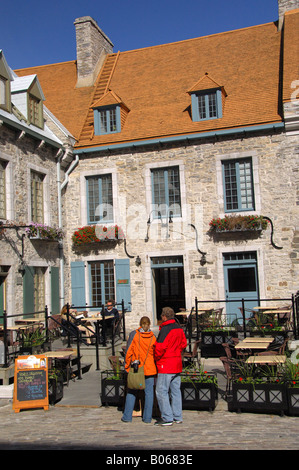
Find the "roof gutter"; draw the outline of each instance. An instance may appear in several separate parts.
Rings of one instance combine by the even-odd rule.
[[[167,143],[182,142],[188,142],[192,140],[210,138],[223,136],[227,136],[235,134],[243,134],[251,132],[269,131],[279,129],[284,129],[284,123],[276,123],[272,124],[262,125],[230,129],[210,132],[198,133],[190,135],[186,135],[162,138],[156,139],[144,140],[133,142],[117,144],[113,144],[97,147],[88,148],[80,149],[74,149],[73,153],[78,155],[82,154],[98,152],[103,151],[110,151],[128,148],[132,148],[150,145]]]

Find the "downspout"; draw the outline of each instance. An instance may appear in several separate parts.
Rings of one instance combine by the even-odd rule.
[[[77,165],[79,161],[79,157],[77,154],[72,164],[67,171],[63,182],[62,184],[60,180],[61,170],[61,164],[62,158],[70,151],[66,151],[65,153],[59,156],[57,164],[57,172],[58,194],[58,220],[59,228],[63,229],[62,218],[62,202],[61,204],[62,196],[62,190],[67,184],[69,179],[69,175],[74,169]],[[59,252],[60,274],[60,308],[62,308],[65,303],[64,276],[64,270],[63,247],[63,241],[59,240]]]

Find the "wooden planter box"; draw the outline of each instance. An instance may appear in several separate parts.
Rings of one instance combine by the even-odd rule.
[[[54,405],[55,403],[63,398],[63,377],[61,374],[59,377],[55,378],[50,378],[48,381],[49,404]]]
[[[287,386],[287,390],[288,408],[288,414],[292,416],[299,416],[299,387],[293,387]]]
[[[229,411],[244,411],[269,413],[278,413],[282,415],[288,411],[287,389],[285,384],[270,383],[260,384],[246,384],[232,383],[232,400],[229,404]]]
[[[238,337],[238,333],[234,330],[230,331],[223,331],[202,331],[201,336],[201,357],[207,358],[210,357],[219,357],[225,355],[225,352],[222,343],[231,343],[233,337]]]
[[[203,382],[189,381],[184,381],[184,374],[181,374],[181,380],[182,408],[188,410],[206,410],[213,411],[216,407],[218,395],[217,391],[218,391],[216,383]]]
[[[124,371],[120,371],[117,375],[113,370],[106,370],[101,373],[101,402],[103,406],[110,405],[123,406],[125,401],[126,379],[126,374]]]

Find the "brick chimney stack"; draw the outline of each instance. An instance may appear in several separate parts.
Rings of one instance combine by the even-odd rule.
[[[283,25],[284,18],[284,14],[288,11],[299,8],[299,0],[278,0],[279,20],[279,29],[281,29]]]
[[[76,31],[77,57],[77,87],[91,86],[95,81],[106,55],[113,52],[113,45],[111,41],[99,27],[94,19],[88,16],[76,18],[74,23]]]

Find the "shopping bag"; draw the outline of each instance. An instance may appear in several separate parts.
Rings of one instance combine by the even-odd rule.
[[[127,387],[130,389],[137,390],[141,390],[145,389],[145,384],[144,367],[140,365],[137,372],[134,372],[134,369],[131,367],[128,374],[127,381]]]

